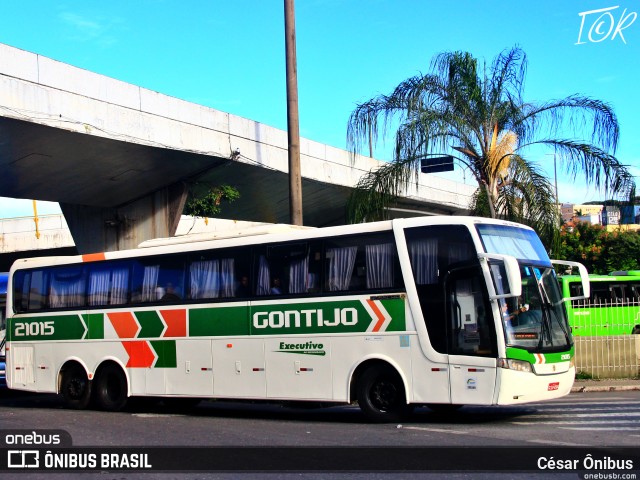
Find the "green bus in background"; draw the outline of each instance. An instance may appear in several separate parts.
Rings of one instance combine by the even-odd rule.
[[[566,298],[582,295],[582,284],[578,275],[558,276],[561,287],[573,336],[595,336],[640,334],[640,270],[614,271],[608,275],[589,275],[591,290],[589,298],[577,300],[570,300]]]

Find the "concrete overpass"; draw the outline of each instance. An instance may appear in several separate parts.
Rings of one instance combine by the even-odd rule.
[[[50,214],[33,217],[18,217],[4,219],[0,218],[0,272],[6,272],[16,260],[20,258],[59,255],[75,255],[79,253],[64,217],[60,214]],[[272,228],[272,223],[250,222],[220,219],[209,219],[197,218],[183,215],[180,219],[175,234],[177,236],[195,235],[200,236],[204,234],[211,238],[228,235],[232,232]]]
[[[175,233],[188,192],[197,186],[233,184],[241,192],[241,199],[224,208],[224,217],[239,220],[278,223],[288,223],[287,132],[238,116],[184,101],[72,66],[0,43],[0,196],[55,201],[59,202],[76,245],[80,253],[132,248],[145,239],[170,236]],[[362,174],[379,165],[379,161],[362,156],[352,159],[347,151],[301,138],[301,162],[303,181],[304,223],[310,227],[345,223],[345,206],[349,193]],[[396,216],[422,214],[456,214],[466,212],[474,187],[420,173],[419,184],[410,188],[396,206]]]

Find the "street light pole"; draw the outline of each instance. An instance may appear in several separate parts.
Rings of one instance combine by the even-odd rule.
[[[294,0],[284,0],[285,20],[286,73],[287,97],[288,150],[289,168],[289,189],[290,223],[294,225],[303,225],[302,201],[300,156],[299,118],[298,111],[297,67],[296,50],[295,21]]]

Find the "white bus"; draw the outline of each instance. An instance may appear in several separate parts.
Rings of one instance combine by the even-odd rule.
[[[21,259],[11,267],[8,290],[7,381],[11,389],[61,393],[70,408],[84,408],[91,404],[105,410],[120,410],[130,397],[238,399],[277,401],[309,401],[335,404],[357,402],[370,421],[397,421],[415,406],[504,405],[556,398],[569,393],[574,379],[574,348],[555,273],[536,232],[520,224],[469,217],[426,217],[317,229],[293,229],[289,232],[197,241],[169,239],[135,250],[77,256]],[[517,322],[502,316],[503,305],[515,309],[520,302],[529,309]]]

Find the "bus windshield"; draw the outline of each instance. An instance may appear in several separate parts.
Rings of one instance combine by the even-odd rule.
[[[551,265],[549,258],[539,238],[533,230],[526,229],[513,226],[486,224],[476,226],[480,235],[485,249],[487,253],[494,253],[512,256],[519,260],[526,260],[547,265]]]
[[[501,300],[502,321],[507,345],[526,349],[531,352],[540,352],[566,349],[572,342],[559,288],[557,282],[554,270],[549,267],[543,268],[520,263],[522,282],[522,295],[517,298],[509,298]]]
[[[566,315],[562,302],[562,295],[558,286],[556,276],[544,247],[534,231],[513,226],[501,225],[478,225],[477,228],[487,253],[495,253],[511,255],[519,260],[522,280],[522,295],[517,298],[508,298],[501,300],[502,319],[507,345],[526,349],[532,352],[539,352],[565,349],[572,344]]]

